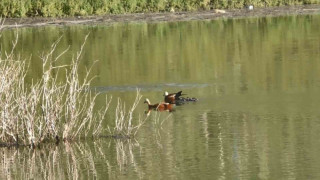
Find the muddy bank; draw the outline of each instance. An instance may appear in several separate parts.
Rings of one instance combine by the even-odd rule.
[[[94,16],[88,16],[84,17],[80,16],[76,17],[60,18],[12,18],[6,19],[4,23],[3,28],[27,27],[35,27],[46,26],[50,25],[59,26],[81,24],[91,25],[102,24],[109,25],[114,23],[123,22],[150,22],[173,21],[179,21],[202,20],[208,20],[220,18],[234,18],[253,17],[276,16],[290,15],[311,14],[320,14],[320,5],[306,5],[304,6],[287,6],[268,8],[256,8],[252,10],[244,9],[229,10],[225,10],[225,12],[221,12],[213,10],[208,11],[186,12],[160,13],[150,13],[130,14],[116,15]]]

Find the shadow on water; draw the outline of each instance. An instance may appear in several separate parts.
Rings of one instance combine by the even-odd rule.
[[[166,83],[160,84],[162,83],[158,84],[149,84],[145,85],[141,84],[135,85],[129,85],[113,86],[93,87],[91,88],[94,89],[98,92],[107,92],[111,91],[122,92],[127,92],[136,91],[137,88],[141,90],[142,91],[155,91],[155,92],[159,91],[164,92],[166,89],[171,88],[184,89],[201,88],[205,88],[213,85],[202,83],[204,84],[192,83],[187,84],[173,83]]]

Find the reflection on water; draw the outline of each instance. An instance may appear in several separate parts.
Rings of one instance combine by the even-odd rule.
[[[196,83],[190,84],[180,84],[176,83],[164,84],[158,83],[160,84],[137,85],[131,85],[113,86],[108,86],[96,87],[92,87],[95,89],[99,92],[117,91],[119,92],[136,91],[137,88],[142,90],[143,91],[163,91],[163,89],[174,88],[182,89],[197,88],[204,88],[209,86],[209,84],[194,84]]]
[[[161,112],[152,111],[134,140],[112,139],[87,140],[70,144],[50,145],[34,150],[25,148],[11,149],[1,149],[2,153],[0,175],[1,179],[51,178],[60,179],[82,178],[115,179],[207,179],[319,179],[320,159],[318,155],[320,147],[319,135],[320,123],[320,60],[320,15],[315,15],[268,18],[226,19],[211,21],[202,21],[163,23],[119,24],[112,26],[83,26],[27,28],[20,30],[21,38],[17,50],[21,51],[22,58],[31,56],[29,79],[38,77],[41,72],[38,55],[60,36],[64,36],[59,50],[64,50],[69,44],[72,52],[78,50],[86,33],[90,34],[81,67],[91,66],[95,60],[99,60],[92,73],[99,76],[93,81],[93,87],[101,93],[119,97],[129,104],[134,100],[136,87],[141,88],[142,95],[154,102],[163,101],[163,91],[176,92],[181,90],[190,97],[198,97],[199,101],[177,106],[174,112]],[[1,42],[1,51],[8,49],[14,33],[6,29]],[[143,117],[146,105],[141,102],[136,109]],[[116,108],[115,101],[109,112]],[[105,98],[100,98],[97,103],[103,102]],[[112,119],[112,113],[107,118]]]
[[[91,179],[100,178],[117,179],[148,179],[155,177],[182,179],[196,178],[200,175],[205,179],[236,179],[240,178],[249,179],[309,179],[316,179],[320,177],[318,171],[320,164],[317,158],[320,145],[318,139],[318,130],[320,126],[319,117],[297,117],[285,116],[279,117],[267,115],[258,115],[246,113],[236,113],[208,111],[201,115],[198,122],[193,118],[180,119],[183,114],[153,114],[149,124],[142,131],[143,135],[138,137],[139,141],[133,139],[129,140],[121,139],[101,139],[93,141],[89,140],[70,144],[48,145],[32,150],[27,148],[9,149],[1,149],[2,156],[0,162],[1,166],[0,175],[2,179],[76,179],[80,178]],[[211,120],[206,122],[206,118]],[[148,133],[148,137],[143,136]]]
[[[61,144],[59,146],[51,145],[45,146],[31,150],[26,148],[16,149],[1,149],[1,179],[84,179],[91,179],[102,178],[114,179],[118,177],[118,174],[124,172],[126,168],[129,164],[133,166],[135,172],[139,175],[140,171],[134,159],[133,149],[140,145],[130,140],[108,140],[104,139],[87,144],[85,141],[80,143],[76,142],[71,144],[67,143]],[[111,152],[111,156],[104,152]]]

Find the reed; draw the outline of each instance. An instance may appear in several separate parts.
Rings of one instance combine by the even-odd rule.
[[[115,127],[113,128],[108,127],[108,130],[110,134],[119,138],[128,137],[137,133],[139,129],[144,123],[148,117],[143,118],[142,120],[140,116],[137,124],[133,124],[133,113],[136,108],[142,97],[138,88],[137,91],[136,97],[134,102],[128,111],[126,111],[126,106],[124,102],[123,103],[119,97],[118,99],[118,103],[116,108],[115,117]]]
[[[105,105],[96,111],[95,101],[99,94],[89,89],[91,81],[90,74],[91,69],[88,69],[85,77],[80,79],[78,73],[81,57],[88,35],[86,37],[79,51],[74,56],[70,64],[66,65],[56,66],[57,63],[69,49],[59,53],[55,51],[62,37],[52,44],[51,49],[40,56],[42,60],[42,75],[39,81],[33,80],[31,84],[26,83],[25,78],[28,71],[27,61],[22,59],[16,54],[14,50],[19,38],[17,29],[15,41],[12,44],[12,50],[0,55],[0,145],[6,146],[15,145],[26,145],[35,146],[40,144],[45,141],[71,141],[78,138],[97,137],[104,133],[108,133],[103,128],[103,124],[107,124],[106,119],[106,114],[112,99],[106,96]],[[144,122],[139,120],[137,124],[133,125],[133,113],[141,98],[140,93],[138,89],[136,100],[127,113],[124,104],[119,98],[116,112],[115,127],[109,132],[118,135],[133,136]],[[61,73],[63,71],[66,77],[66,81],[59,81],[58,77]]]
[[[91,15],[114,14],[149,12],[168,12],[173,10],[180,11],[186,11],[222,8],[242,8],[250,4],[254,5],[257,7],[266,7],[286,5],[316,4],[320,3],[318,0],[239,0],[235,1],[227,0],[61,0],[40,0],[42,1],[34,0],[0,0],[0,16],[5,17],[31,17],[35,16],[50,17],[77,16]]]

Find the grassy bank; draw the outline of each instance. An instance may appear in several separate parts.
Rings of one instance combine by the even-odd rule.
[[[154,12],[179,11],[205,10],[208,9],[223,9],[242,8],[250,4],[254,5],[256,7],[267,7],[287,5],[317,4],[320,4],[320,0],[39,0],[0,0],[0,16],[5,17],[32,17],[36,16],[49,17],[57,17],[85,15],[119,14],[126,13]]]

